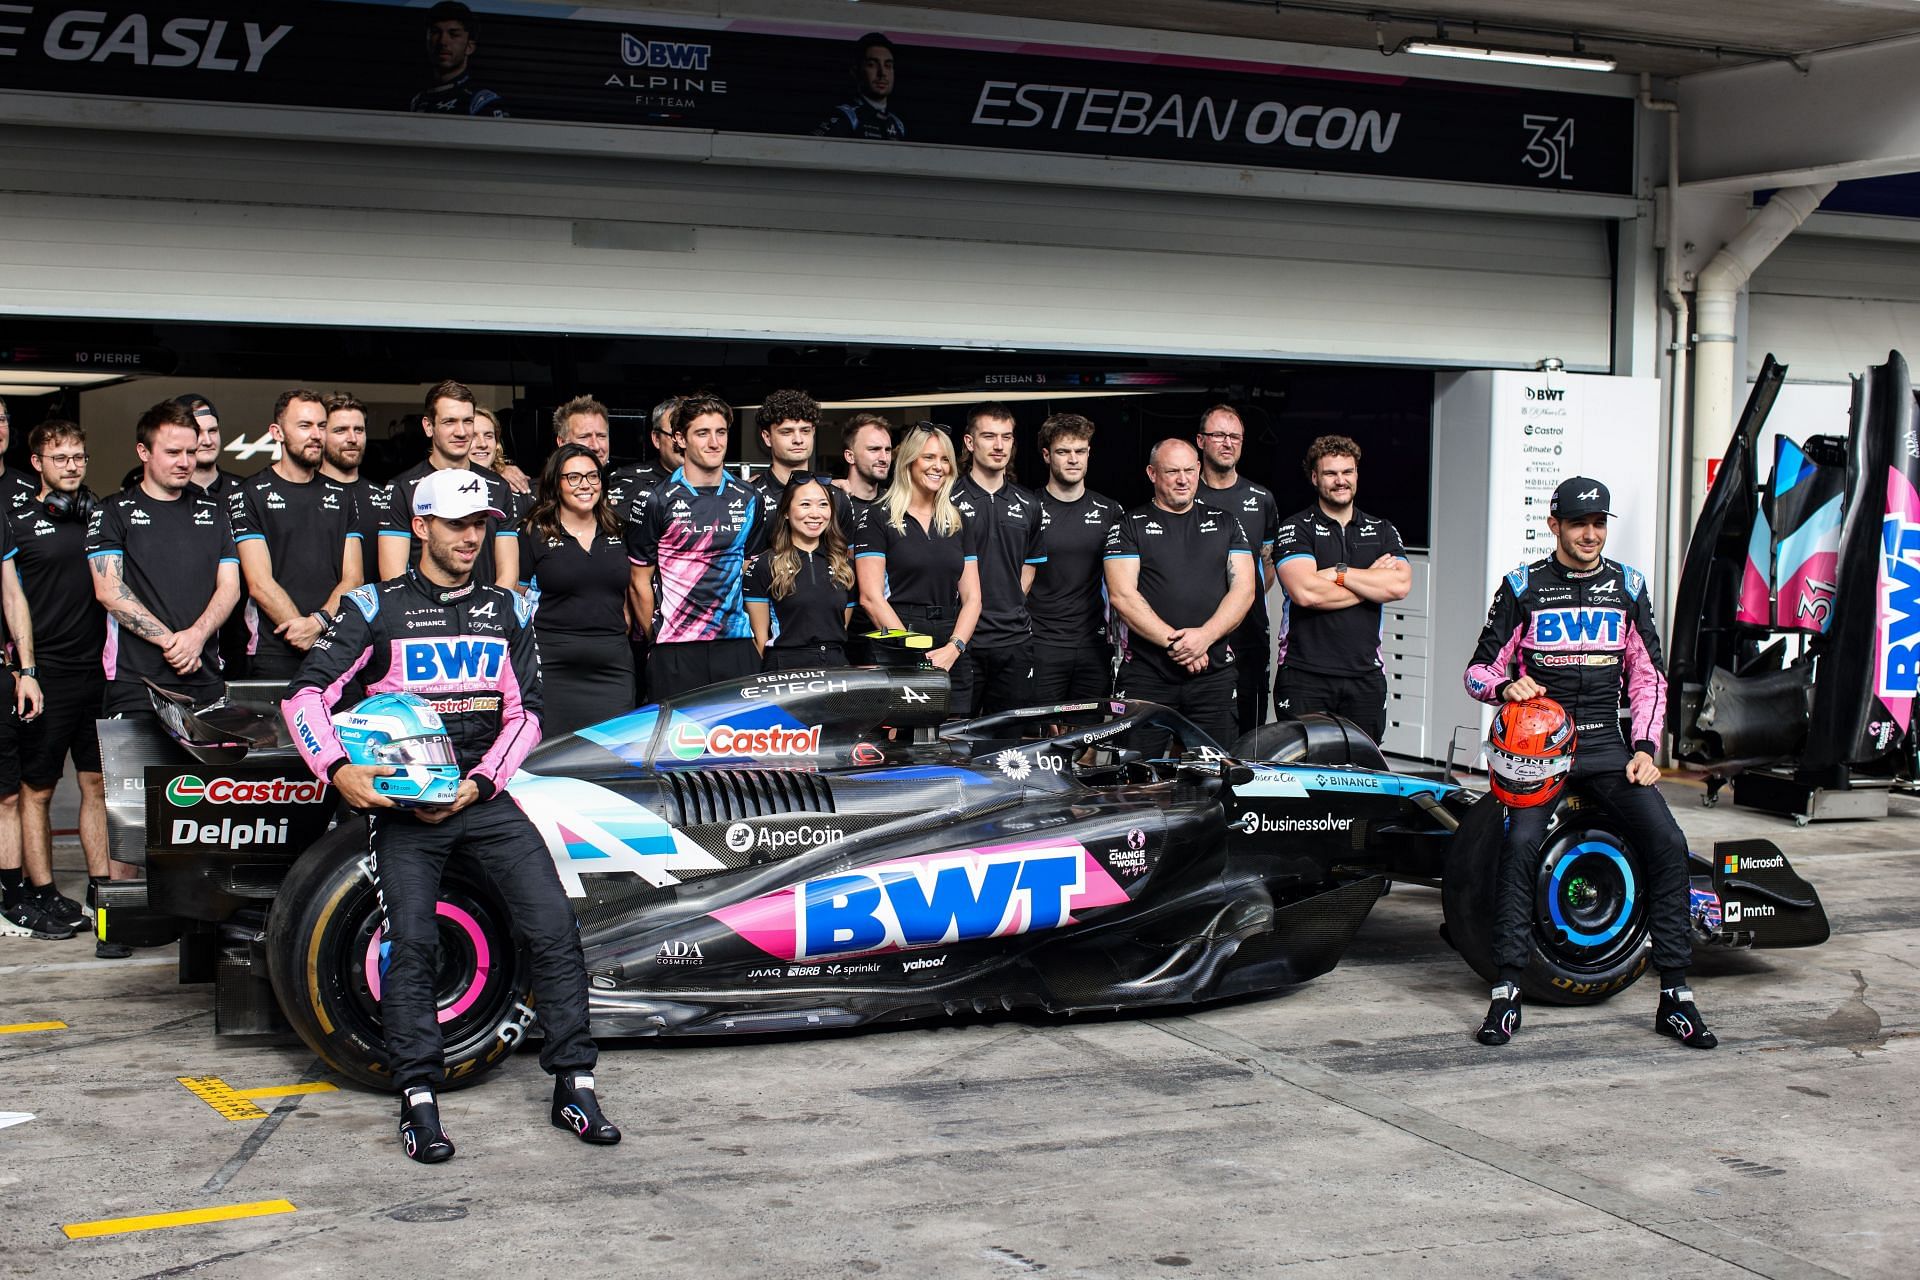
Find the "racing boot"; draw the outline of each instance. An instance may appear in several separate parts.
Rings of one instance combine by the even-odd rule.
[[[617,1144],[621,1139],[621,1131],[603,1116],[594,1091],[594,1076],[584,1072],[563,1072],[556,1074],[551,1117],[554,1126],[572,1131],[585,1143],[600,1145]]]
[[[1497,1046],[1507,1044],[1520,1027],[1522,1019],[1520,988],[1509,980],[1491,988],[1491,1003],[1486,1016],[1476,1034],[1476,1038],[1482,1045]]]
[[[1688,1047],[1700,1049],[1711,1049],[1717,1046],[1717,1037],[1706,1027],[1697,1007],[1691,990],[1688,986],[1662,987],[1656,1016],[1655,1029],[1662,1034],[1675,1038]]]
[[[433,1091],[429,1088],[416,1086],[402,1090],[399,1133],[405,1152],[409,1158],[424,1164],[436,1164],[450,1159],[455,1153],[455,1145],[442,1127]]]

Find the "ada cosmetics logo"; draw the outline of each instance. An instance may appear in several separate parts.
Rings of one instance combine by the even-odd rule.
[[[667,967],[682,967],[699,966],[704,964],[704,957],[699,944],[678,940],[671,940],[662,943],[655,955],[654,960],[656,966]]]

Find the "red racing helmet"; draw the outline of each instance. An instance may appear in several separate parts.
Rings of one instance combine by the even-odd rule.
[[[1564,788],[1572,763],[1577,741],[1575,726],[1560,703],[1549,698],[1539,697],[1524,701],[1503,703],[1494,714],[1487,742],[1491,791],[1501,802],[1510,807],[1535,807],[1551,804]]]

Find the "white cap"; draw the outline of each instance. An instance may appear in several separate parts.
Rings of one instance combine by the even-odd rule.
[[[482,512],[497,518],[505,518],[505,514],[489,502],[487,481],[478,473],[466,469],[446,468],[430,473],[421,480],[414,490],[412,508],[415,516],[435,516],[445,519],[458,519]]]

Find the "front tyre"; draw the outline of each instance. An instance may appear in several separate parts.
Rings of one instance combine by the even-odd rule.
[[[269,917],[267,944],[270,977],[279,1004],[297,1033],[337,1074],[371,1089],[393,1089],[380,1027],[379,1000],[385,952],[381,903],[367,865],[368,843],[365,819],[354,819],[333,829],[298,860],[281,887]],[[530,960],[512,938],[506,908],[481,874],[452,859],[444,870],[438,907],[440,960],[435,983],[439,1022],[444,1039],[448,1088],[473,1082],[511,1053],[530,1024]]]
[[[1527,999],[1558,1004],[1590,1004],[1606,999],[1636,982],[1649,964],[1648,883],[1637,849],[1609,825],[1600,811],[1569,794],[1557,801],[1548,831],[1528,874],[1534,893],[1529,912],[1529,958],[1520,985]],[[1450,940],[1473,969],[1490,984],[1499,980],[1493,941],[1500,856],[1506,827],[1504,807],[1489,796],[1472,806],[1452,841],[1442,878],[1444,916]]]

